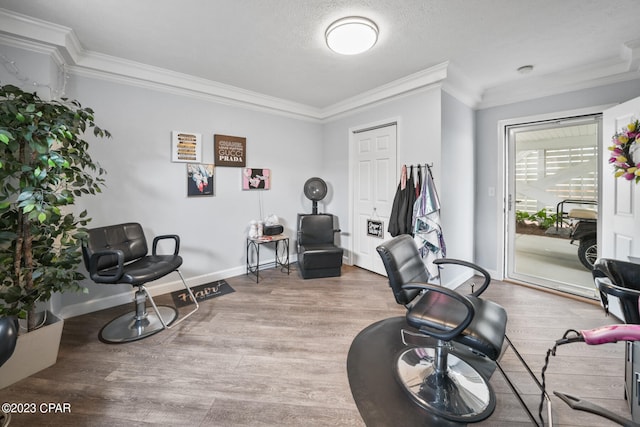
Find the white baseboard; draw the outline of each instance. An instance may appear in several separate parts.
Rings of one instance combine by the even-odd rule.
[[[132,303],[133,299],[133,291],[121,293],[70,305],[61,308],[60,312],[55,314],[64,319],[70,318],[81,315],[113,307],[124,304]],[[231,277],[241,275],[246,273],[246,268],[244,265],[229,269],[210,273],[194,277],[184,278],[188,285],[192,287]],[[177,279],[173,281],[156,285],[149,285],[146,290],[154,297],[185,288],[176,274]]]

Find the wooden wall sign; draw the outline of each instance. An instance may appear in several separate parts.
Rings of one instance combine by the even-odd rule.
[[[214,154],[215,158],[214,162],[216,166],[243,167],[246,165],[246,138],[223,135],[214,135]]]

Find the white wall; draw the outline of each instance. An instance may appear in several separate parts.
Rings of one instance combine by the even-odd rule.
[[[474,123],[473,110],[442,90],[438,84],[414,94],[403,96],[368,109],[328,123],[324,127],[324,177],[338,189],[327,207],[328,211],[339,216],[342,230],[342,244],[346,249],[351,247],[350,233],[354,226],[351,222],[348,197],[349,137],[350,130],[398,120],[398,175],[402,164],[430,163],[441,202],[441,223],[447,247],[447,256],[473,261],[474,192],[473,171],[474,141]],[[469,270],[449,268],[443,275],[443,284],[450,286],[458,284],[460,275],[469,275]]]
[[[440,88],[437,86],[415,94],[398,98],[330,122],[324,125],[323,165],[323,176],[336,190],[333,198],[327,205],[327,211],[339,217],[341,230],[341,244],[346,249],[352,249],[351,231],[354,227],[349,210],[349,151],[350,131],[365,128],[375,124],[380,124],[398,121],[397,149],[398,175],[402,164],[434,163],[434,175],[440,177]]]
[[[619,103],[640,96],[640,80],[633,80],[610,85],[552,96],[476,111],[475,116],[476,129],[475,190],[476,200],[474,208],[475,216],[475,262],[496,274],[499,263],[498,254],[498,237],[503,235],[499,205],[502,205],[501,188],[503,170],[499,153],[499,136],[498,122],[502,120],[567,111]],[[495,196],[489,196],[489,187],[496,189]]]
[[[181,251],[184,261],[181,271],[190,284],[197,285],[208,281],[245,273],[245,240],[248,223],[253,219],[260,219],[260,200],[265,215],[273,213],[280,217],[287,233],[294,239],[297,212],[310,212],[312,204],[301,195],[306,178],[321,174],[322,145],[322,126],[318,123],[285,117],[119,83],[71,75],[68,81],[66,95],[95,110],[96,123],[112,133],[112,139],[96,140],[92,135],[88,136],[92,157],[107,171],[106,186],[98,196],[82,196],[74,208],[78,212],[86,208],[92,220],[90,227],[133,221],[142,223],[149,241],[156,234],[176,233],[181,236]],[[270,168],[272,173],[272,189],[265,191],[242,191],[241,186],[241,168],[215,167],[214,178],[215,195],[211,197],[187,197],[186,163],[171,163],[171,133],[173,129],[201,133],[203,138],[203,162],[213,163],[213,134],[220,134],[247,137],[247,167]],[[88,279],[84,284],[90,289],[89,294],[66,293],[53,301],[54,307],[65,307],[61,314],[66,317],[131,301],[131,287],[123,285],[95,285]],[[43,81],[47,80],[46,55],[20,54],[19,63],[24,72]],[[166,292],[179,286],[178,276],[173,274],[149,286],[152,293]],[[260,254],[264,260],[274,257],[269,250]],[[7,56],[19,56],[2,48]],[[0,82],[4,83],[8,76],[0,74]],[[34,70],[45,70],[36,76]]]
[[[470,261],[474,260],[473,244],[474,224],[475,183],[474,142],[474,113],[472,109],[444,91],[442,97],[442,163],[447,166],[441,177],[440,193],[445,197],[441,197],[442,211],[447,213],[441,217],[447,243],[447,257]]]
[[[376,123],[398,121],[398,164],[431,163],[442,204],[441,216],[449,256],[471,260],[490,270],[497,267],[497,239],[500,234],[496,198],[488,195],[488,187],[494,187],[499,197],[501,173],[498,156],[498,120],[620,102],[640,95],[640,83],[633,81],[474,112],[436,85],[321,124],[136,86],[72,75],[67,84],[67,95],[94,109],[97,123],[112,132],[114,138],[92,143],[92,156],[108,171],[107,186],[101,195],[81,197],[76,210],[88,209],[94,227],[128,220],[142,222],[149,237],[157,234],[176,233],[182,237],[183,272],[192,285],[244,273],[246,228],[250,219],[259,219],[261,202],[264,216],[271,213],[280,216],[287,232],[294,238],[296,214],[311,211],[311,204],[302,194],[303,183],[311,176],[320,176],[328,182],[329,194],[319,209],[337,215],[342,233],[340,244],[347,249],[351,247],[350,236],[353,226],[349,217],[349,131]],[[170,162],[170,137],[172,129],[202,133],[204,145],[203,162],[213,162],[213,133],[247,137],[247,166],[272,169],[273,189],[262,193],[241,191],[241,169],[217,167],[215,173],[215,197],[187,198],[186,193],[186,165]],[[87,281],[88,295],[67,293],[52,302],[66,317],[130,301],[131,292],[127,286],[99,286]],[[49,56],[0,46],[0,52],[15,59],[25,75],[55,84],[57,69]],[[152,292],[166,292],[178,287],[177,278],[170,277],[152,286]],[[0,83],[15,83],[15,79],[0,67]]]
[[[471,260],[473,248],[471,236],[473,221],[461,208],[468,205],[468,199],[473,199],[473,187],[471,182],[463,176],[450,176],[449,166],[443,167],[459,149],[472,154],[472,114],[470,110],[450,96],[443,93],[439,84],[419,92],[398,98],[325,124],[324,129],[324,178],[338,188],[332,200],[327,206],[327,210],[340,218],[343,247],[350,248],[352,243],[350,239],[351,231],[355,226],[351,223],[349,208],[348,178],[349,170],[349,131],[398,120],[398,175],[402,164],[432,163],[434,179],[442,204],[441,217],[447,248],[451,248],[452,254]],[[469,169],[473,168],[472,156],[462,162]],[[445,120],[443,110],[447,111]],[[460,123],[462,128],[455,128]]]

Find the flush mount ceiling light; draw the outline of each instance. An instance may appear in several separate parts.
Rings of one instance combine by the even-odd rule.
[[[360,17],[347,17],[336,21],[328,27],[325,34],[326,42],[329,48],[335,52],[340,54],[349,55],[359,54],[368,50],[375,45],[378,37],[378,28],[375,23],[366,18]]]

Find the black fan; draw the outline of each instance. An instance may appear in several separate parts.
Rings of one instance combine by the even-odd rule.
[[[327,186],[324,180],[320,178],[316,177],[312,177],[307,180],[304,185],[304,193],[306,197],[312,201],[312,214],[318,214],[317,202],[323,199],[327,194]]]

